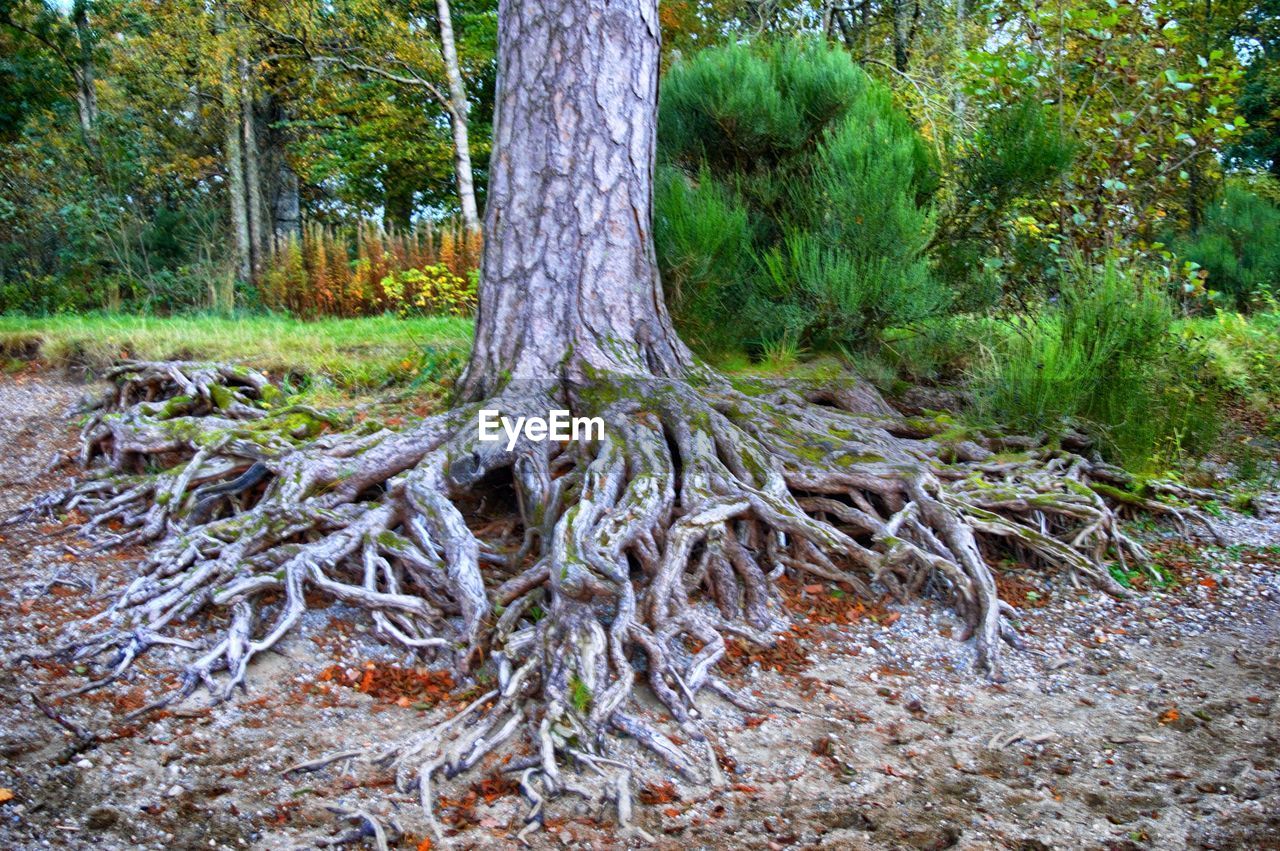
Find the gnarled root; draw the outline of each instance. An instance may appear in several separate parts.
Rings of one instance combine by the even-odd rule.
[[[1001,643],[1017,640],[990,566],[995,551],[1019,555],[1121,596],[1103,561],[1146,558],[1142,548],[1123,534],[1109,500],[1198,519],[1193,509],[1130,494],[1122,472],[1064,450],[972,439],[948,440],[944,428],[897,417],[858,394],[810,394],[776,387],[627,379],[590,386],[512,384],[496,398],[428,418],[405,430],[330,430],[338,421],[307,408],[276,407],[263,377],[214,365],[146,364],[118,372],[119,388],[84,429],[84,459],[94,471],[38,508],[78,508],[91,528],[111,523],[115,542],[158,541],[137,577],[70,651],[78,660],[110,656],[86,690],[108,684],[156,643],[188,647],[192,657],[179,687],[148,709],[205,688],[221,699],[243,682],[251,658],[275,645],[300,620],[310,588],[365,609],[380,636],[409,648],[439,655],[461,675],[488,664],[498,683],[456,716],[388,753],[403,789],[416,788],[429,815],[435,782],[470,769],[499,748],[524,745],[528,754],[509,763],[530,805],[528,830],[540,823],[547,799],[566,792],[611,801],[623,825],[630,825],[632,766],[613,749],[615,734],[633,738],[683,777],[716,782],[719,770],[695,701],[708,686],[738,703],[747,699],[713,676],[729,635],[764,644],[788,622],[773,581],[786,571],[870,595],[877,586],[901,598],[928,592],[950,602],[969,628],[979,666],[998,678]],[[515,418],[563,408],[605,420],[604,437],[587,442],[480,442],[475,417],[482,406]],[[501,481],[511,485],[522,532],[510,540],[478,540],[460,507]],[[632,697],[643,685],[683,730],[680,746],[645,718]],[[220,614],[215,635],[199,644],[173,636],[175,626],[207,611]],[[856,409],[813,403],[808,394]]]

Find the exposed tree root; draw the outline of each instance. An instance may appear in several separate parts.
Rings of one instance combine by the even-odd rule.
[[[898,417],[869,393],[635,379],[584,385],[509,386],[494,399],[430,417],[401,432],[375,427],[346,429],[330,415],[284,403],[262,375],[209,364],[127,364],[113,374],[116,386],[85,425],[82,458],[90,472],[28,513],[77,509],[108,543],[153,543],[140,575],[67,651],[78,660],[102,659],[101,674],[78,691],[106,686],[155,644],[175,645],[191,652],[180,686],[147,710],[186,696],[202,685],[222,699],[243,683],[250,660],[274,646],[298,623],[312,589],[364,609],[385,640],[445,658],[461,676],[489,664],[497,683],[460,713],[385,755],[403,789],[416,788],[431,822],[435,784],[474,767],[498,748],[527,749],[509,765],[531,807],[526,831],[540,825],[547,799],[567,793],[611,801],[623,826],[631,829],[632,767],[613,750],[613,734],[633,738],[682,777],[717,783],[720,769],[695,701],[707,687],[743,706],[753,703],[713,675],[730,635],[766,645],[788,623],[773,581],[786,571],[873,596],[880,587],[902,600],[925,593],[947,600],[967,625],[979,668],[999,677],[1001,642],[1016,644],[1011,608],[998,598],[991,562],[1010,553],[1117,596],[1124,594],[1104,566],[1108,559],[1145,561],[1145,551],[1121,531],[1116,512],[1126,506],[1206,523],[1172,484],[1140,498],[1123,472],[1064,449],[956,434],[944,423]],[[510,449],[477,440],[476,413],[481,406],[515,417],[560,408],[606,420],[606,436],[592,443],[519,443]],[[460,507],[503,483],[513,492],[522,533],[512,540],[478,540]],[[646,686],[681,728],[682,746],[645,719],[632,696]],[[175,626],[211,612],[212,637],[196,643],[173,635]],[[363,830],[383,831],[370,816],[357,814]]]

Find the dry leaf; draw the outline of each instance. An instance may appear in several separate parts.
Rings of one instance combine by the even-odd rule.
[[[10,788],[0,788],[0,803],[5,803],[14,799],[15,794]]]

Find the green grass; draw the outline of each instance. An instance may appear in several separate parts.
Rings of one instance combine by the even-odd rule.
[[[1211,368],[1219,381],[1258,411],[1267,415],[1280,427],[1280,305],[1273,304],[1270,310],[1246,316],[1236,313],[1224,311],[1213,316],[1182,320],[1177,330],[1189,339],[1199,340],[1209,356]]]
[[[345,391],[363,391],[447,380],[461,368],[471,343],[472,321],[445,317],[399,319],[391,316],[303,321],[279,315],[249,315],[238,317],[200,315],[160,318],[131,315],[93,314],[78,316],[33,317],[0,315],[0,361],[38,359],[56,367],[79,367],[97,373],[119,358],[220,360],[238,362],[299,384],[326,385]]]

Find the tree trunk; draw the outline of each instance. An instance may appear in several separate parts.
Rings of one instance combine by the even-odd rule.
[[[242,281],[250,281],[252,269],[250,225],[246,194],[243,153],[242,118],[239,93],[240,87],[235,83],[232,64],[237,60],[230,58],[222,71],[222,96],[224,135],[224,164],[226,173],[232,250],[232,266],[235,276]],[[219,33],[226,34],[227,30],[224,13],[220,9],[216,12],[215,25]],[[225,309],[228,305],[214,305]]]
[[[273,208],[275,237],[279,240],[285,240],[290,237],[301,238],[300,188],[298,175],[291,168],[283,152],[279,152],[277,159],[277,174]]]
[[[474,233],[480,229],[480,220],[475,196],[472,166],[469,149],[469,128],[468,124],[469,104],[463,82],[457,53],[450,8],[447,0],[437,0],[441,50],[445,65],[449,91],[449,108],[454,147],[456,182],[464,224],[469,231]]]
[[[267,238],[273,245],[282,244],[292,237],[301,237],[301,210],[299,178],[290,165],[286,149],[289,139],[288,130],[283,127],[290,118],[278,98],[267,95],[262,112],[266,119],[262,128],[260,165],[264,202],[268,221]]]
[[[88,0],[79,0],[73,7],[73,18],[79,51],[74,70],[78,116],[83,136],[90,147],[94,146],[94,129],[96,125],[98,109],[96,96],[95,73],[93,58],[93,41],[88,19]]]
[[[548,0],[535,4],[504,0],[500,5],[496,118],[486,210],[486,234],[475,345],[462,386],[464,397],[478,399],[493,394],[505,378],[580,380],[590,371],[678,376],[691,364],[691,356],[674,332],[664,304],[652,240],[652,201],[659,60],[659,29],[656,0],[624,4],[582,4],[567,0]]]
[[[964,62],[967,51],[967,0],[954,0],[954,16],[956,61],[960,63]],[[955,88],[954,95],[954,110],[956,114],[957,123],[963,125],[967,109],[967,102],[961,81],[954,81]]]
[[[911,34],[912,10],[911,0],[893,0],[891,8],[892,16],[892,41],[894,57],[894,67],[900,72],[904,73],[908,70]]]
[[[238,59],[240,83],[239,91],[242,139],[242,154],[249,235],[250,280],[256,283],[266,265],[270,248],[270,230],[267,224],[262,184],[260,148],[258,142],[257,124],[251,68],[247,57],[242,52]]]

